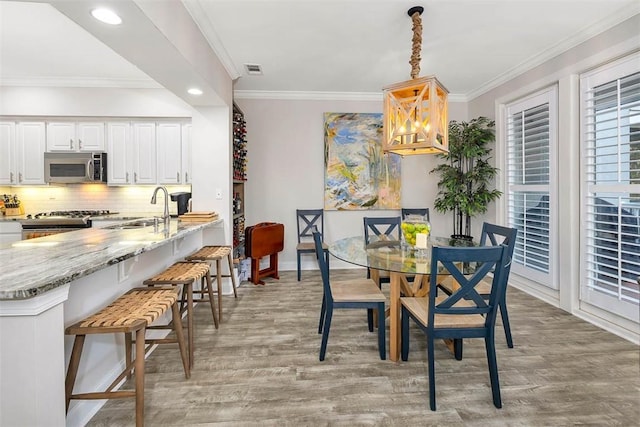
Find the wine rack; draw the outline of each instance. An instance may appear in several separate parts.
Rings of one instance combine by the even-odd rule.
[[[243,113],[234,103],[233,114],[233,180],[246,181],[247,164],[246,129],[246,124]]]
[[[245,207],[244,200],[244,185],[247,178],[247,153],[246,124],[244,114],[234,102],[233,107],[233,201],[233,257],[236,259],[244,258],[244,241],[245,219],[244,211]]]

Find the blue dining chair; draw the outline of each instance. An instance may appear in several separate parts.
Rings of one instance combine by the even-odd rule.
[[[490,246],[503,245],[507,247],[506,255],[510,260],[513,256],[517,234],[517,229],[484,222],[480,240],[480,246]],[[506,301],[506,290],[503,297],[499,302],[499,308],[508,347],[513,349],[513,342]],[[486,299],[490,297],[491,288],[490,284],[485,281],[478,285],[478,293]],[[451,282],[445,280],[440,283],[439,288],[448,294],[452,293]],[[507,289],[511,266],[510,262],[505,269],[503,277],[505,289]]]
[[[363,217],[364,228],[365,244],[370,244],[374,237],[379,240],[400,240],[401,219],[398,215],[394,217]],[[380,288],[382,283],[389,283],[390,281],[389,273],[385,271],[379,271],[379,281],[377,284]],[[370,270],[367,268],[367,278],[370,278]]]
[[[429,398],[431,411],[436,411],[435,376],[435,340],[440,339],[453,339],[461,354],[463,338],[484,338],[494,405],[498,408],[502,407],[499,385],[498,370],[495,349],[495,324],[498,306],[506,289],[503,277],[506,266],[512,261],[506,256],[507,246],[499,245],[491,247],[433,247],[431,262],[431,290],[436,288],[439,267],[445,269],[461,285],[449,296],[432,292],[426,297],[401,297],[401,357],[403,361],[408,360],[409,348],[409,318],[413,319],[420,329],[426,334],[429,384]],[[492,286],[488,301],[479,294],[476,287],[493,271]],[[477,268],[474,274],[467,276],[460,268],[467,263],[477,263]]]
[[[325,358],[326,350],[332,318],[333,310],[343,308],[347,309],[360,308],[366,308],[371,319],[373,309],[377,309],[378,319],[378,341],[379,353],[382,360],[386,360],[385,315],[385,296],[372,280],[364,278],[344,281],[331,282],[329,276],[329,269],[325,259],[321,236],[317,229],[312,232],[315,245],[316,256],[321,274],[323,285],[323,299],[321,309],[318,333],[322,333],[322,338],[319,358],[322,362]],[[369,321],[369,331],[373,332],[373,323]]]
[[[312,232],[314,227],[318,228],[322,239],[324,236],[324,209],[296,209],[297,225],[297,233],[298,243],[296,247],[297,261],[297,280],[301,281],[301,255],[306,254],[315,254],[315,248],[312,236]],[[329,255],[327,245],[323,243],[323,248],[327,265],[329,264]]]
[[[480,246],[490,246],[503,245],[507,247],[506,256],[512,260],[517,236],[517,229],[484,222],[480,242]],[[499,308],[508,347],[513,348],[513,342],[508,313],[506,301],[506,290],[508,286],[508,281],[511,267],[511,263],[508,263],[503,274],[503,278],[505,290],[499,303]],[[486,300],[490,295],[490,289],[487,283],[483,282],[479,287],[480,293]]]

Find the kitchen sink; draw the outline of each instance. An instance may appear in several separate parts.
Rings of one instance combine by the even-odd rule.
[[[110,226],[105,227],[105,229],[119,230],[128,229],[133,229],[142,228],[154,225],[155,218],[141,218],[143,219],[138,219]]]

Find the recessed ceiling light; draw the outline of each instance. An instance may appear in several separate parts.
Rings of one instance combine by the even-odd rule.
[[[190,88],[189,90],[188,88],[188,93],[192,95],[202,95],[203,93],[203,91],[197,88]]]
[[[102,8],[98,8],[91,11],[92,16],[96,19],[102,22],[112,25],[118,25],[122,23],[122,19],[114,12],[108,9]]]

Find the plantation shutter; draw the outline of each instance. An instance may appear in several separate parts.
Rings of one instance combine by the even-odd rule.
[[[555,246],[551,240],[555,207],[550,184],[555,173],[554,163],[556,111],[557,96],[555,87],[508,105],[506,110],[507,162],[507,213],[509,226],[518,228],[512,268],[514,272],[524,275],[548,287],[555,287],[553,279]]]
[[[582,271],[580,300],[638,322],[640,299],[639,285],[640,271],[640,66],[640,54],[627,59],[587,74],[581,78],[582,153],[584,188],[582,200],[583,212],[581,236],[582,244]]]

